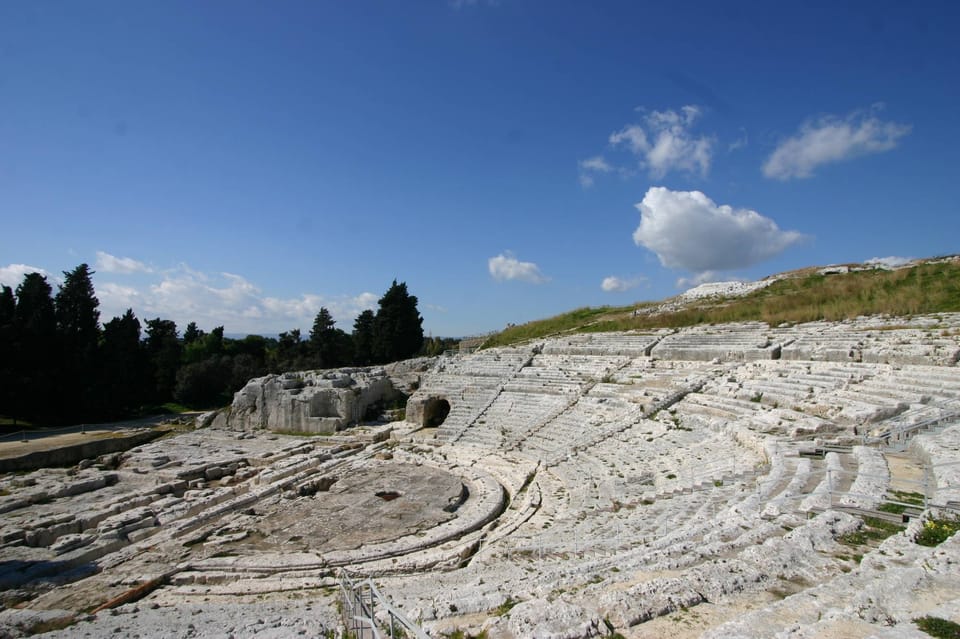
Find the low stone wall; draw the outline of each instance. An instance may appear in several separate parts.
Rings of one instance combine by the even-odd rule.
[[[78,444],[62,446],[47,450],[31,452],[20,456],[0,459],[0,472],[9,472],[26,471],[50,467],[65,467],[72,466],[85,459],[91,459],[104,455],[125,451],[153,440],[162,435],[164,431],[154,430],[141,430],[128,434],[112,434],[107,437]]]

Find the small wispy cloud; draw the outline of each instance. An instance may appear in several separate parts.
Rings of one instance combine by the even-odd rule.
[[[822,165],[848,160],[856,157],[880,153],[893,149],[912,129],[911,125],[882,121],[872,114],[880,107],[875,107],[869,111],[855,111],[844,118],[828,115],[804,123],[796,134],[780,143],[763,165],[763,173],[766,177],[781,180],[811,177],[815,169]]]
[[[541,284],[546,282],[550,279],[543,275],[538,265],[532,262],[524,262],[517,259],[511,252],[508,251],[488,259],[488,269],[491,276],[498,281],[518,280],[534,284]]]
[[[126,274],[141,272],[142,273],[149,273],[153,270],[142,262],[128,257],[118,257],[102,251],[97,251],[95,267],[97,271],[109,273]]]
[[[732,152],[748,146],[749,142],[749,137],[745,129],[741,127],[741,135],[735,140],[728,145],[728,152]]]
[[[615,276],[608,276],[603,279],[601,283],[601,289],[605,292],[624,292],[635,288],[647,281],[647,277],[637,276],[629,278],[622,278]]]
[[[611,172],[615,169],[606,161],[604,157],[599,155],[578,162],[580,184],[585,188],[593,186],[595,182],[594,174]]]

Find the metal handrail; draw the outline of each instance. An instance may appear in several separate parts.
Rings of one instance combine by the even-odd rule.
[[[431,639],[419,626],[410,621],[381,594],[371,579],[367,578],[358,583],[354,582],[346,571],[341,569],[339,575],[339,579],[343,601],[343,615],[345,623],[350,622],[350,630],[357,633],[357,638],[364,639],[369,636],[375,639],[412,635],[416,639]],[[376,620],[376,610],[378,606],[388,614],[389,626],[385,634],[378,628]],[[405,633],[399,636],[396,632],[398,625]]]

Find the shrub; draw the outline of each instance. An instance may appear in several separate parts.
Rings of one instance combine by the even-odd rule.
[[[942,639],[960,639],[960,624],[941,618],[928,616],[913,620],[923,632],[935,637]]]

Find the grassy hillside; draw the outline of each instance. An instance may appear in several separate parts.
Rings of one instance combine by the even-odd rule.
[[[892,271],[877,269],[857,270],[843,274],[821,275],[817,269],[806,269],[783,275],[781,279],[767,287],[739,297],[692,300],[673,310],[656,312],[661,303],[645,303],[624,307],[582,308],[550,318],[512,327],[494,335],[484,343],[484,347],[505,345],[562,333],[636,330],[755,320],[773,325],[821,320],[842,320],[864,315],[906,316],[940,312],[960,312],[960,258],[930,260]]]

